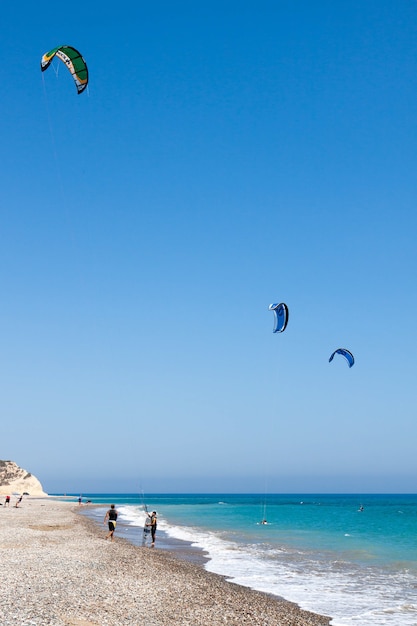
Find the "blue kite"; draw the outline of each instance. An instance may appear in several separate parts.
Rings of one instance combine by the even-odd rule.
[[[289,311],[287,305],[284,303],[280,303],[274,304],[269,305],[269,310],[274,311],[274,324],[273,333],[282,332],[286,329],[289,317]]]
[[[331,362],[336,354],[339,354],[345,358],[348,364],[349,368],[351,368],[354,364],[355,360],[353,354],[348,350],[343,348],[339,348],[333,352],[329,359],[329,362]]]

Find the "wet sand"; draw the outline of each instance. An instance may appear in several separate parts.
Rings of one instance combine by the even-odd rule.
[[[25,498],[20,508],[0,506],[0,553],[2,568],[2,579],[0,585],[1,622],[3,626],[122,626],[126,625],[161,626],[227,626],[328,626],[329,618],[300,610],[297,605],[226,581],[223,577],[206,571],[201,562],[182,558],[187,546],[178,546],[172,550],[136,546],[116,534],[115,541],[104,540],[107,528],[78,513],[78,505],[49,498]]]

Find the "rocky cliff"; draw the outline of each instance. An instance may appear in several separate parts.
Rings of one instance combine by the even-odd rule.
[[[48,495],[44,492],[41,484],[37,478],[11,461],[6,461],[0,460],[0,495],[10,495],[13,493],[18,493],[20,494],[27,493],[32,496],[44,496]]]

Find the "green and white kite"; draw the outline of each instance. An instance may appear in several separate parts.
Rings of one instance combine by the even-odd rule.
[[[55,56],[63,62],[71,73],[75,82],[78,94],[82,93],[86,88],[88,84],[88,71],[86,63],[81,54],[74,48],[70,46],[59,46],[44,54],[41,60],[41,68],[42,72],[47,69]]]

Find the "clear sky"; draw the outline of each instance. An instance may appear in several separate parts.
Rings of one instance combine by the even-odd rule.
[[[417,484],[416,426],[417,220],[417,3],[413,0],[252,0],[84,2],[82,9],[58,3],[46,9],[27,1],[2,5],[1,59],[0,332],[0,458],[14,461],[38,477],[48,492],[129,491],[415,492]],[[60,44],[72,45],[83,53],[91,73],[88,92],[78,95],[65,66],[57,60],[43,75],[40,70],[41,54]],[[286,332],[273,335],[270,302],[287,302],[291,316]],[[349,348],[357,360],[351,370],[342,357],[327,361],[337,347]]]

